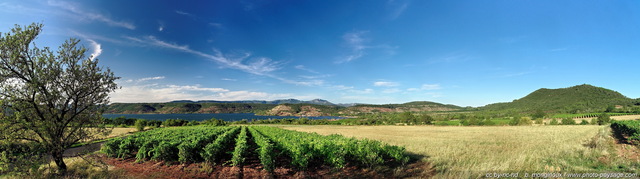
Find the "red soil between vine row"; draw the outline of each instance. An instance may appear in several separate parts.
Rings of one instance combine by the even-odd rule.
[[[327,166],[316,166],[305,171],[296,170],[292,168],[278,167],[271,173],[264,170],[257,159],[247,159],[246,164],[242,167],[234,167],[227,164],[219,164],[212,166],[205,163],[187,163],[156,161],[150,161],[136,162],[136,158],[124,159],[106,157],[105,155],[99,155],[98,158],[106,163],[114,170],[121,170],[124,176],[135,178],[396,178],[417,177],[422,178],[432,176],[435,172],[428,163],[420,162],[416,162],[399,167],[394,169],[390,168],[376,169],[360,168],[353,166],[349,166],[342,169],[333,169]]]

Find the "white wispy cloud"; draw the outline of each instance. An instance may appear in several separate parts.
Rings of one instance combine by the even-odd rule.
[[[186,11],[176,10],[175,12],[180,15],[186,16],[195,20],[197,17],[197,16],[191,13],[185,12]]]
[[[130,45],[130,43],[126,43],[126,42],[121,40],[121,39],[112,38],[98,35],[93,34],[81,33],[77,31],[73,30],[69,30],[70,35],[73,36],[77,36],[83,39],[89,40],[89,39],[93,40],[97,40],[99,41],[115,43],[122,44],[126,44]]]
[[[224,27],[223,24],[214,22],[210,22],[209,25],[216,28],[223,28]]]
[[[221,80],[228,81],[237,81],[237,79],[226,78],[222,78]]]
[[[297,98],[300,97],[289,94],[276,94],[263,92],[249,91],[233,91],[222,88],[212,88],[202,87],[198,85],[188,85],[184,86],[176,85],[164,85],[153,84],[149,85],[125,85],[121,88],[110,94],[111,102],[166,102],[176,100],[253,100],[257,99],[266,100],[271,100],[289,98]]]
[[[456,53],[452,53],[445,55],[441,56],[432,58],[428,60],[428,62],[433,64],[436,63],[454,63],[465,62],[473,59],[474,57],[470,55],[464,53],[458,52],[454,52]]]
[[[278,76],[272,73],[283,68],[284,62],[279,61],[275,61],[269,58],[263,57],[257,57],[251,58],[252,54],[248,52],[237,54],[223,54],[221,51],[214,49],[214,54],[209,54],[199,51],[191,49],[188,45],[180,45],[163,41],[153,36],[147,36],[142,38],[130,37],[124,37],[127,39],[139,43],[164,48],[172,49],[199,56],[219,64],[223,67],[239,70],[248,73],[261,76],[269,77],[286,83],[305,86],[319,86],[324,84],[324,80],[310,80],[304,81],[294,80]]]
[[[158,21],[158,31],[160,32],[164,31],[165,25],[166,24],[162,21]]]
[[[423,84],[421,87],[422,90],[438,90],[443,88],[438,84]]]
[[[322,75],[300,75],[299,77],[306,79],[314,79],[325,78],[333,76],[333,75],[328,74],[324,74]]]
[[[522,71],[524,72],[511,73],[503,75],[500,77],[507,78],[521,76],[526,75],[534,72],[532,71]]]
[[[103,53],[102,52],[101,44],[98,43],[93,40],[89,39],[87,39],[87,40],[90,44],[92,51],[92,53],[90,55],[90,60],[93,60]]]
[[[352,61],[360,58],[365,54],[364,50],[368,47],[365,44],[366,39],[363,37],[365,33],[368,33],[365,31],[360,31],[356,32],[352,32],[344,34],[342,38],[350,49],[352,53],[348,55],[342,59],[336,62],[339,63],[343,63]]]
[[[407,91],[412,92],[421,91],[438,90],[442,89],[441,85],[439,84],[424,84],[417,88],[408,88]]]
[[[312,73],[318,74],[319,72],[312,70],[308,68],[303,65],[298,65],[294,66],[294,68],[305,71]]]
[[[396,93],[401,92],[403,91],[397,88],[389,88],[391,89],[386,89],[381,92],[386,93]]]
[[[387,6],[389,10],[390,8],[390,12],[389,16],[390,20],[394,20],[401,16],[408,7],[409,6],[409,2],[407,1],[388,1]]]
[[[141,82],[153,80],[158,80],[165,79],[165,77],[163,76],[157,76],[155,77],[150,77],[138,79],[135,81],[140,82]]]
[[[363,56],[367,55],[367,51],[370,49],[380,49],[385,52],[389,55],[393,55],[397,52],[395,51],[398,47],[391,46],[386,44],[382,44],[372,45],[370,43],[371,39],[367,37],[368,31],[357,31],[353,32],[345,33],[342,38],[346,46],[351,52],[347,55],[341,57],[334,63],[345,63],[362,58]]]
[[[349,90],[349,92],[357,94],[370,94],[374,93],[374,90],[369,88],[365,88],[367,89],[359,90],[353,89]]]
[[[373,83],[374,86],[383,87],[392,87],[399,86],[399,83],[395,82],[387,81],[377,81]]]
[[[548,50],[551,52],[556,52],[569,50],[569,48],[565,47],[561,47],[563,48],[556,48]]]
[[[109,17],[105,15],[89,11],[85,11],[86,8],[80,6],[74,3],[62,1],[49,0],[48,3],[51,6],[58,7],[68,11],[72,13],[75,18],[80,19],[84,19],[103,22],[111,26],[115,26],[129,29],[133,30],[137,27],[133,23],[122,21],[114,20]]]

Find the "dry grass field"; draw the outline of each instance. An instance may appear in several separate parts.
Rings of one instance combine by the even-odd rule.
[[[584,126],[575,125],[571,126],[491,126],[473,127],[451,126],[279,126],[286,129],[309,132],[314,132],[325,135],[330,134],[340,134],[353,137],[379,140],[395,145],[405,146],[409,152],[424,156],[423,160],[431,163],[436,172],[436,177],[441,178],[459,177],[470,178],[480,177],[489,172],[574,172],[637,171],[640,165],[637,159],[633,160],[618,156],[615,141],[610,135],[610,129],[606,126],[582,125]]]

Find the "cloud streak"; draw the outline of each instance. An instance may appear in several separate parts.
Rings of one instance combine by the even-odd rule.
[[[438,90],[442,89],[441,85],[439,84],[424,84],[419,88],[410,88],[406,90],[412,92],[419,91],[423,91]]]
[[[124,28],[132,30],[136,29],[136,27],[133,23],[122,21],[120,21],[114,20],[102,14],[91,12],[85,11],[81,9],[84,9],[76,4],[63,1],[59,1],[49,0],[48,3],[51,6],[58,7],[68,11],[72,13],[75,18],[82,19],[86,19],[94,21],[98,21],[103,22],[111,26],[121,27]]]
[[[218,63],[224,67],[239,70],[251,74],[268,77],[287,83],[292,84],[306,86],[319,86],[324,84],[324,80],[316,80],[300,81],[283,78],[272,73],[282,68],[284,62],[277,61],[264,57],[258,57],[252,58],[252,53],[243,53],[239,55],[231,55],[231,56],[224,54],[218,50],[214,50],[214,54],[209,54],[199,51],[191,49],[188,45],[180,45],[163,41],[153,36],[147,36],[142,38],[130,37],[124,37],[130,40],[139,43],[158,47],[171,49],[180,51],[205,58],[206,59]]]
[[[164,79],[166,78],[163,76],[155,76],[157,77],[152,77],[142,78],[135,81],[140,82],[155,80],[159,80]]]
[[[387,4],[387,5],[390,10],[390,20],[394,20],[401,16],[408,7],[409,6],[409,2],[405,1],[402,2],[390,1]]]
[[[305,71],[316,74],[319,74],[319,72],[312,70],[308,68],[303,65],[297,65],[293,68],[297,68],[296,69]]]
[[[358,31],[354,32],[345,33],[342,37],[343,40],[350,52],[348,55],[342,57],[334,63],[340,64],[350,62],[361,58],[366,55],[367,49],[381,49],[387,53],[391,55],[395,54],[395,50],[398,47],[393,47],[387,44],[371,45],[368,43],[372,40],[366,37],[369,31]]]
[[[366,31],[361,31],[357,32],[352,32],[344,34],[342,38],[350,49],[351,49],[351,54],[348,55],[341,60],[336,63],[344,63],[352,61],[360,58],[365,54],[364,50],[368,48],[364,44],[366,40],[363,36],[366,32],[367,33]]]
[[[86,40],[90,43],[90,44],[93,51],[91,54],[90,59],[92,61],[98,57],[98,56],[102,54],[102,51],[101,44],[98,43],[93,40],[89,39]]]
[[[373,83],[374,86],[383,87],[392,87],[399,86],[399,83],[395,82],[385,81],[377,81]]]

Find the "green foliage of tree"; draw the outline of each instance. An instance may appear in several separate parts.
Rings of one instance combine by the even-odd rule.
[[[590,123],[588,121],[583,119],[580,124],[581,125],[587,125]]]
[[[167,120],[163,122],[162,121],[162,125],[166,127],[173,126],[186,126],[189,122],[189,121],[182,119],[169,119]]]
[[[562,125],[574,125],[576,124],[575,120],[574,120],[571,118],[563,118],[561,122],[562,122]]]
[[[212,118],[212,119],[207,120],[200,122],[205,125],[216,126],[225,126],[229,124],[226,121],[219,119]]]
[[[602,114],[598,116],[597,120],[597,124],[599,125],[603,125],[607,124],[611,122],[611,120],[610,116],[606,113],[602,113]]]
[[[531,125],[532,123],[531,119],[527,117],[525,117],[515,116],[509,123],[509,125],[515,126],[520,125]]]
[[[616,110],[615,106],[611,105],[607,106],[607,107],[604,112],[614,112],[615,108]]]
[[[421,115],[423,116],[420,116],[419,120],[420,124],[433,124],[434,118],[429,115],[425,114]]]
[[[29,171],[38,170],[42,164],[48,160],[47,152],[43,150],[41,144],[34,142],[4,142],[0,144],[0,176],[5,174],[14,175],[30,175]]]
[[[401,112],[400,118],[401,118],[400,120],[404,123],[408,124],[413,123],[415,123],[416,119],[416,117],[410,112],[403,112],[402,114]]]
[[[108,94],[119,88],[114,81],[118,79],[108,68],[104,69],[98,66],[98,60],[85,56],[86,48],[79,46],[79,40],[71,39],[62,44],[56,54],[48,47],[38,48],[33,41],[41,33],[43,25],[39,24],[32,24],[24,27],[16,25],[9,33],[0,34],[0,100],[2,100],[2,118],[0,126],[3,130],[3,135],[1,139],[10,139],[40,143],[44,150],[49,152],[61,173],[66,173],[67,168],[62,155],[65,150],[75,143],[90,138],[96,133],[108,131],[103,125],[101,112],[109,101]]]
[[[135,127],[138,131],[144,131],[144,127],[145,128],[147,124],[146,125],[146,120],[140,119],[136,120],[136,121],[134,125]]]
[[[532,118],[535,119],[543,119],[546,115],[546,114],[542,109],[538,109],[533,113]]]

